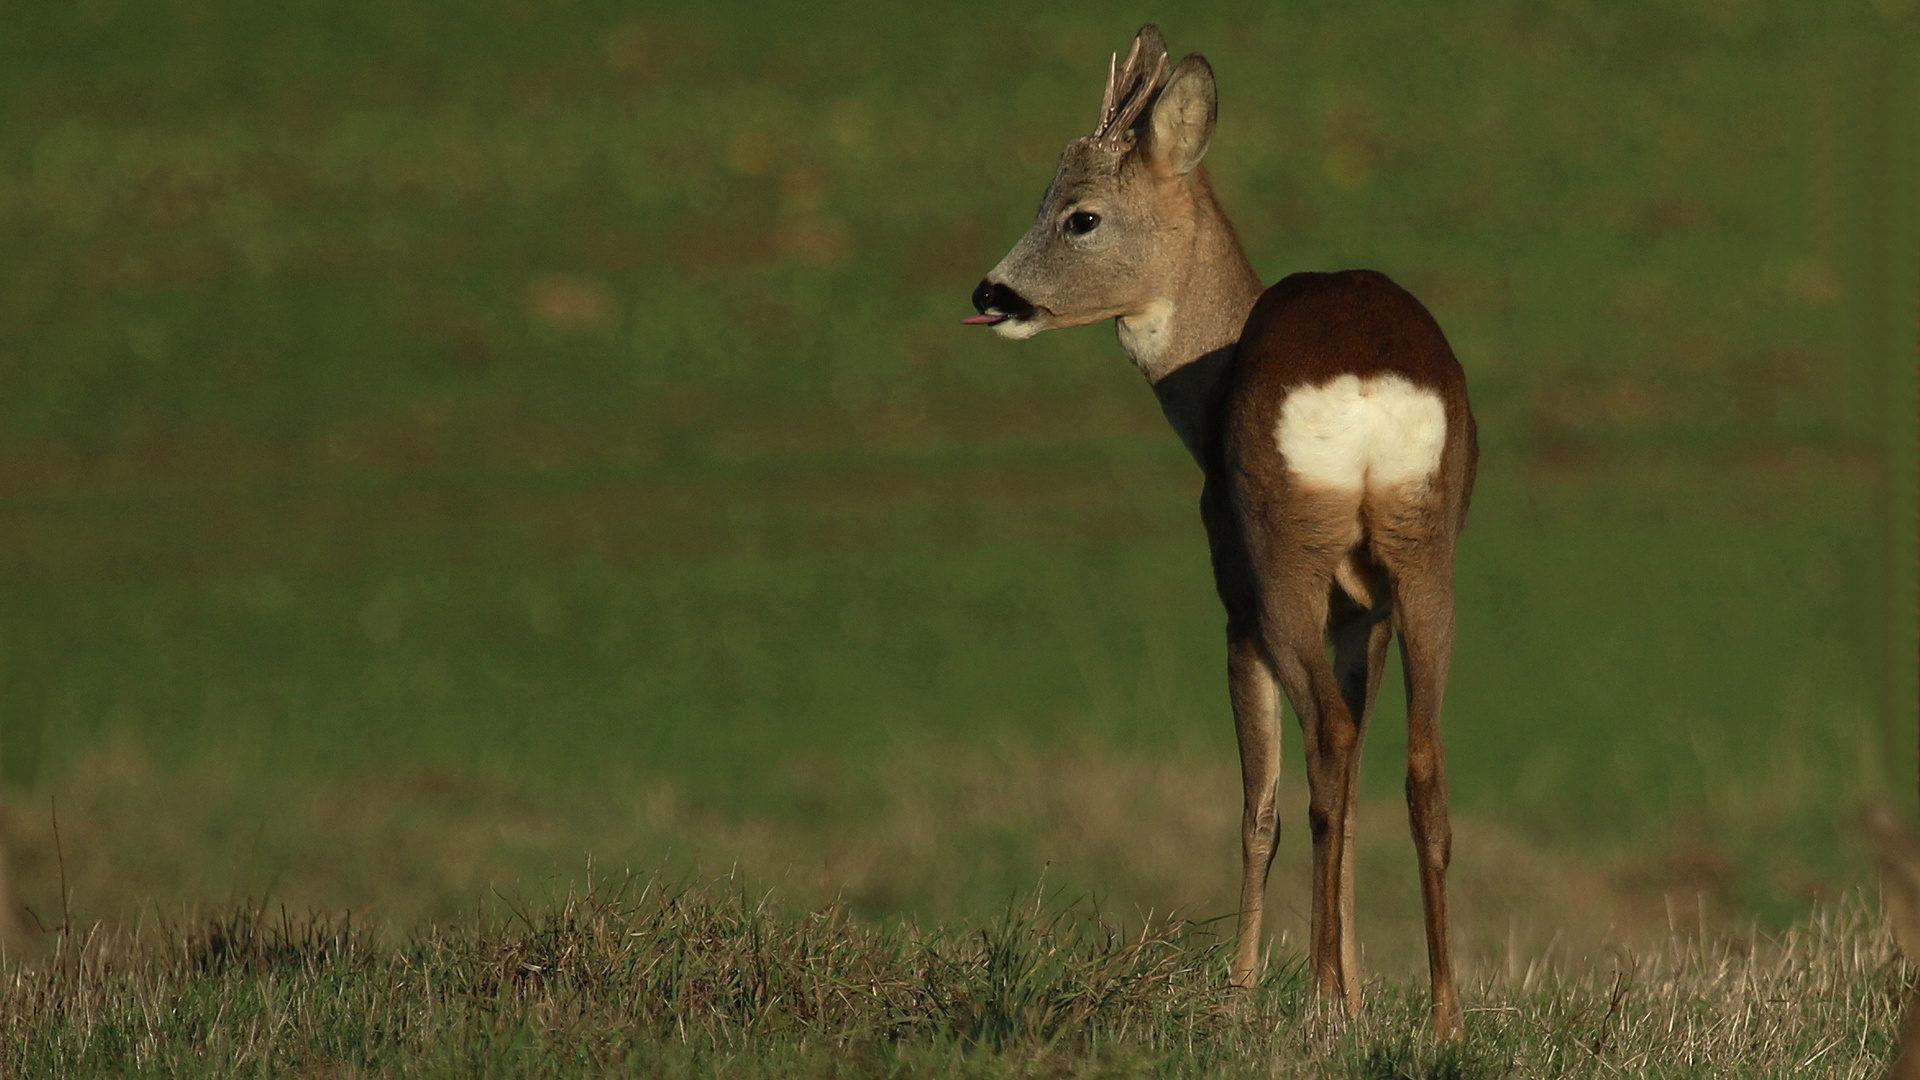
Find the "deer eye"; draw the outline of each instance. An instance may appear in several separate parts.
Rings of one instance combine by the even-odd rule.
[[[1076,235],[1084,235],[1090,232],[1100,224],[1101,219],[1098,214],[1082,211],[1071,214],[1067,220],[1067,230]]]

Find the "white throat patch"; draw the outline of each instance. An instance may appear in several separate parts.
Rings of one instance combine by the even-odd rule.
[[[1436,392],[1416,386],[1398,373],[1369,376],[1342,375],[1320,385],[1293,388],[1284,400],[1275,430],[1276,444],[1292,472],[1302,481],[1319,488],[1354,492],[1402,485],[1426,479],[1437,469],[1446,439],[1447,424],[1444,406]]]
[[[1164,374],[1168,363],[1175,361],[1168,354],[1171,342],[1170,331],[1174,309],[1172,301],[1162,299],[1151,302],[1138,314],[1117,319],[1118,338],[1122,347],[1137,368],[1153,380]]]

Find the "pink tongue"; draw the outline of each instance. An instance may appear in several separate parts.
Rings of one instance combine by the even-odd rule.
[[[963,318],[962,323],[966,325],[991,325],[1003,320],[1005,316],[982,314]]]

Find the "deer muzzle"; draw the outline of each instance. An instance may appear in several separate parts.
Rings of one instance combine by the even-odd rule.
[[[1006,284],[983,279],[972,293],[972,302],[978,314],[962,320],[964,324],[993,326],[1009,320],[1023,320],[1031,317],[1035,311],[1035,306]]]

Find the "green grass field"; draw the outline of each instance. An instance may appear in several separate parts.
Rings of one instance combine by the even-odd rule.
[[[1784,927],[1867,880],[1847,821],[1863,798],[1914,801],[1914,298],[1920,278],[1915,8],[1903,3],[1044,5],[1017,17],[958,7],[659,5],[513,0],[495,5],[92,1],[0,15],[0,760],[16,891],[44,923],[65,905],[107,925],[255,897],[405,928],[580,878],[582,859],[770,884],[801,906],[838,899],[863,918],[985,919],[1038,884],[1125,911],[1216,917],[1230,907],[1238,791],[1217,610],[1196,510],[1199,476],[1104,327],[1008,346],[958,326],[970,288],[1024,228],[1061,145],[1091,126],[1107,56],[1147,19],[1215,65],[1223,104],[1208,168],[1262,276],[1359,265],[1385,270],[1430,304],[1468,370],[1484,451],[1459,569],[1460,631],[1445,725],[1467,948],[1474,961],[1692,921]],[[1361,931],[1382,971],[1418,955],[1411,860],[1397,803],[1403,725],[1390,692],[1368,749]],[[1304,813],[1292,813],[1276,877],[1285,908],[1302,896]]]

